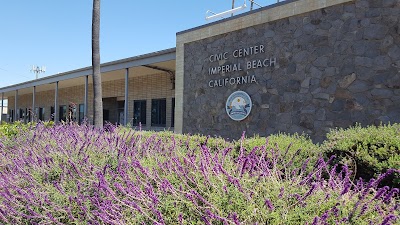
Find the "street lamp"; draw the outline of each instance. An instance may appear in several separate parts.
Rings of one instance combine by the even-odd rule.
[[[36,79],[38,79],[38,74],[43,73],[45,73],[46,69],[46,68],[45,66],[41,66],[41,67],[33,65],[31,69],[31,72],[34,72],[36,75]]]

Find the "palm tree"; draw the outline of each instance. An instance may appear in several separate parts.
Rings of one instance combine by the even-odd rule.
[[[94,126],[99,128],[103,128],[103,113],[102,92],[101,76],[100,67],[100,47],[99,43],[100,29],[100,0],[93,0],[92,26],[92,59],[93,81],[93,118]]]

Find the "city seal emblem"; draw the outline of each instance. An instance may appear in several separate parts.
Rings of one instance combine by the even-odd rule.
[[[250,97],[246,92],[240,91],[236,91],[231,94],[228,98],[226,102],[226,111],[228,115],[232,120],[239,121],[243,120],[250,114],[252,107],[252,102]]]

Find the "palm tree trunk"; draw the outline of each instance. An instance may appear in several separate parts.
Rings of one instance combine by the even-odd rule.
[[[93,0],[93,4],[92,27],[92,58],[93,80],[93,118],[94,126],[99,128],[103,128],[103,113],[102,92],[102,86],[100,68],[100,47],[99,43],[100,37],[99,39],[100,33],[100,0]]]

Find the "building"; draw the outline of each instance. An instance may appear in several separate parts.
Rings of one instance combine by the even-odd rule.
[[[103,104],[104,120],[112,123],[127,124],[134,126],[141,124],[142,128],[155,130],[173,127],[174,93],[175,48],[107,63],[101,65],[103,93]],[[0,89],[3,94],[3,98],[7,98],[9,107],[8,118],[10,122],[20,120],[27,122],[34,120],[74,121],[81,122],[86,118],[93,120],[93,102],[92,89],[91,68],[88,67],[27,82],[10,86]],[[128,103],[126,108],[124,102]]]
[[[4,101],[1,104],[0,102],[1,109],[2,107],[0,121],[2,122],[7,120],[7,116],[8,110],[7,105],[7,101],[2,100]]]
[[[309,134],[315,141],[321,141],[331,128],[346,127],[359,123],[364,125],[400,122],[400,3],[395,0],[289,0],[178,33],[176,48],[108,63],[102,65],[105,118],[111,122],[136,125],[141,122],[146,129],[173,129],[179,133],[199,133],[234,138],[239,138],[244,130],[249,135],[257,134],[264,135],[280,132]],[[85,116],[91,119],[91,104],[90,67],[3,88],[0,91],[9,102],[10,120],[21,119],[29,120],[29,108],[34,108],[38,118],[48,120],[53,113],[56,120],[66,119],[67,115],[79,121]]]

